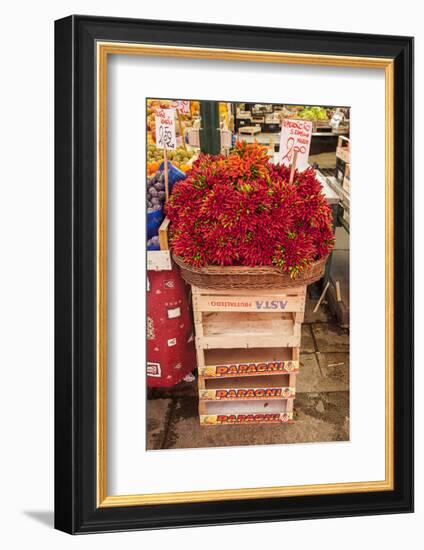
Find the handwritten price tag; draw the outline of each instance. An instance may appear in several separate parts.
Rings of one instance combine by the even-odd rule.
[[[279,158],[279,163],[290,166],[293,160],[294,153],[297,152],[296,168],[301,171],[308,167],[308,162],[310,147],[312,132],[312,122],[305,120],[283,119],[281,131]]]
[[[221,130],[221,148],[223,148],[230,149],[232,145],[232,135],[231,131],[227,130]]]
[[[182,114],[189,114],[190,112],[190,101],[186,100],[176,100],[172,102],[171,106],[176,109]]]
[[[176,150],[177,146],[176,141],[175,112],[174,109],[157,109],[155,118],[156,138],[156,146],[161,149],[165,148],[168,150]]]

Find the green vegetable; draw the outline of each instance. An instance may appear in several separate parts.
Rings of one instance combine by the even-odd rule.
[[[308,120],[327,120],[327,114],[326,110],[322,107],[316,106],[306,106],[299,114],[299,118],[300,118]]]

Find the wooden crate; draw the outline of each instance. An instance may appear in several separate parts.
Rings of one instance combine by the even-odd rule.
[[[331,132],[332,128],[329,120],[314,120],[313,122],[312,120],[313,127],[312,132],[313,130],[313,133],[327,132]]]
[[[346,136],[340,135],[338,139],[338,143],[336,151],[336,156],[346,163],[350,163],[350,140]]]
[[[202,289],[192,285],[193,310],[196,334],[195,338],[198,368],[199,416],[202,425],[236,424],[245,423],[284,423],[293,421],[293,403],[296,391],[296,379],[299,368],[299,350],[307,287],[303,286],[288,289],[224,290]]]
[[[335,177],[337,181],[340,185],[342,185],[347,165],[349,164],[345,162],[344,161],[337,157],[336,158],[336,162]]]
[[[201,349],[222,348],[293,347],[300,346],[301,326],[304,317],[305,299],[305,286],[280,291],[276,290],[231,290],[227,291],[202,289],[192,286],[193,302],[193,309],[196,332],[196,347]]]
[[[262,127],[254,125],[256,126],[241,126],[238,131],[241,135],[243,133],[247,134],[254,135],[261,132],[261,128]]]
[[[147,271],[156,271],[171,270],[172,268],[171,255],[169,250],[168,237],[168,229],[170,220],[166,217],[159,228],[158,234],[159,238],[160,250],[157,251],[147,250]]]
[[[350,163],[347,163],[346,166],[344,174],[343,183],[342,185],[344,190],[348,193],[350,193]]]

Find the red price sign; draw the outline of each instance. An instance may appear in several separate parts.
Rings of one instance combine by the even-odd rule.
[[[155,118],[156,136],[156,146],[159,148],[165,148],[168,150],[174,150],[177,148],[176,141],[175,114],[174,109],[157,109]]]
[[[312,122],[305,120],[283,119],[281,131],[279,158],[279,163],[290,166],[293,162],[294,154],[297,153],[296,168],[301,171],[308,167],[308,162],[310,147],[312,132]]]
[[[190,112],[190,101],[186,100],[176,100],[172,102],[171,106],[176,109],[182,114],[189,114]]]

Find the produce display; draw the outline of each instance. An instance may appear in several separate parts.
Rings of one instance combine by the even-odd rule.
[[[155,175],[147,179],[147,237],[148,235],[147,248],[151,250],[159,249],[159,239],[157,234],[164,217],[163,208],[165,200],[165,177],[163,171],[158,171]]]
[[[182,147],[178,147],[175,151],[171,150],[167,152],[168,161],[171,161],[174,166],[184,172],[186,172],[190,169],[189,162],[197,152],[189,149],[186,150]],[[148,176],[155,174],[163,161],[163,149],[159,149],[153,144],[149,144],[147,152],[147,172]]]
[[[302,172],[295,171],[293,183],[289,183],[291,168],[270,163],[266,148],[256,143],[237,142],[235,148],[228,157],[201,155],[194,163],[185,180],[176,183],[166,207],[167,214],[171,221],[170,243],[172,252],[182,258],[184,262],[193,266],[215,265],[276,266],[294,278],[311,263],[326,256],[334,246],[331,211],[321,190],[321,185],[315,176],[313,169],[309,168]]]
[[[154,176],[147,178],[147,212],[149,213],[161,209],[165,200],[165,176],[163,171],[158,171]]]
[[[149,250],[159,249],[158,229],[164,217],[163,207],[165,202],[165,175],[163,170],[164,154],[163,149],[156,148],[155,141],[155,132],[156,128],[155,119],[157,109],[173,108],[173,100],[158,100],[148,99],[147,104],[147,119],[146,123],[147,137],[146,169],[147,173],[146,188],[147,210],[147,246]],[[174,150],[169,150],[167,154],[169,174],[169,192],[174,182],[185,177],[184,175],[190,168],[189,164],[196,153],[194,150],[181,146]],[[177,142],[182,143],[183,138],[181,134],[185,127],[191,126],[193,116],[198,114],[199,102],[190,101],[190,112],[184,114],[180,112],[176,126]]]
[[[278,114],[279,114],[281,118],[297,118],[298,114],[303,108],[301,108],[294,106],[285,106],[283,105],[281,109]]]
[[[316,106],[307,106],[299,112],[298,116],[303,119],[310,120],[327,120],[328,118],[326,109],[322,107]]]
[[[146,182],[147,216],[147,221],[148,249],[159,249],[158,229],[164,218],[164,206],[166,198],[165,183],[165,176],[163,164],[161,164],[158,171],[154,175],[147,178]],[[168,162],[168,179],[169,193],[171,193],[174,183],[186,177],[184,172],[174,166],[172,162]]]

